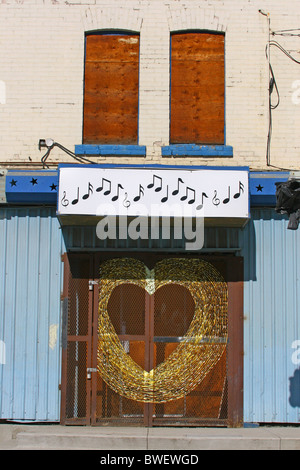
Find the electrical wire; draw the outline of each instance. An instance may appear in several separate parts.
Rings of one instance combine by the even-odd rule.
[[[300,61],[294,58],[287,50],[283,48],[283,46],[276,41],[274,40],[273,40],[269,42],[269,46],[274,46],[281,50],[283,53],[293,61],[298,64],[300,64]]]
[[[269,64],[270,76],[271,76],[269,84],[269,89],[270,97],[273,92],[274,88],[274,86],[277,94],[277,103],[274,105],[270,104],[271,109],[275,109],[279,106],[280,102],[280,96],[279,91],[272,66],[269,59],[267,51],[268,47],[266,47],[266,55],[269,62]]]
[[[295,31],[300,31],[300,28],[296,28],[292,29],[289,29],[274,31],[274,33],[286,32]]]
[[[79,157],[73,152],[61,145],[62,144],[56,143],[57,146],[68,154],[72,157],[78,161],[85,161],[85,162],[94,164],[96,162],[94,162],[90,160],[85,157]]]
[[[54,146],[56,146],[58,147],[70,156],[80,163],[89,163],[94,164],[96,163],[84,157],[79,157],[73,152],[66,148],[60,144],[56,142],[54,142],[47,150],[47,151],[43,157],[41,159],[42,164],[44,169],[46,165],[46,161],[50,153]]]
[[[280,96],[274,72],[272,66],[270,62],[269,49],[269,43],[266,47],[266,51],[265,49],[267,59],[269,64],[270,77],[269,84],[269,126],[267,140],[267,144],[266,157],[267,165],[270,166],[270,152],[271,148],[272,126],[272,110],[276,109],[279,106],[280,102]],[[274,86],[277,94],[277,102],[274,106],[271,101],[271,96],[273,92],[274,88]]]
[[[277,47],[280,51],[284,53],[287,57],[296,63],[300,65],[300,61],[294,58],[281,44],[274,40],[269,40],[265,50],[267,59],[269,64],[270,75],[269,86],[269,127],[267,141],[266,160],[267,166],[274,166],[270,164],[270,152],[272,132],[272,111],[278,107],[280,103],[280,96],[279,91],[270,59],[270,50],[271,46]],[[271,96],[273,92],[274,88],[275,88],[277,95],[277,102],[274,106],[271,101]]]
[[[274,31],[271,33],[273,36],[277,35],[289,37],[300,37],[300,28],[296,28],[294,29],[290,29]],[[299,33],[298,34],[290,33],[293,31],[299,31]]]
[[[287,37],[300,37],[300,33],[296,34],[284,33],[280,33],[272,32],[272,35],[275,36],[275,35]]]

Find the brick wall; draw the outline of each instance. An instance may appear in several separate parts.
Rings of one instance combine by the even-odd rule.
[[[38,139],[50,137],[71,150],[82,141],[83,79],[84,53],[84,32],[105,29],[122,29],[140,32],[139,145],[147,145],[147,155],[142,163],[233,165],[249,165],[251,169],[275,168],[266,166],[266,150],[269,118],[268,99],[269,70],[264,50],[269,37],[268,18],[273,31],[290,30],[299,27],[300,13],[296,0],[279,1],[215,0],[67,0],[0,0],[0,166],[40,166],[40,160],[45,151],[38,149]],[[169,74],[170,32],[186,29],[207,29],[225,32],[226,88],[226,144],[233,146],[233,158],[186,157],[182,158],[161,158],[161,147],[169,144]],[[293,62],[278,48],[271,47],[271,61],[280,93],[280,104],[272,113],[272,134],[270,162],[274,167],[299,169],[300,115],[300,65]],[[300,37],[276,35],[270,37],[280,42],[296,59],[300,60]],[[98,162],[140,163],[138,157],[92,157]],[[71,161],[66,154],[54,147],[48,160],[49,164]],[[258,13],[261,7],[270,17]],[[272,100],[276,102],[275,91]]]

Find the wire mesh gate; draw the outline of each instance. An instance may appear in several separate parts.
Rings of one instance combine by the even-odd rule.
[[[213,260],[213,265],[228,279],[229,309],[235,318],[234,326],[230,324],[230,314],[226,319],[231,340],[229,346],[222,327],[214,338],[202,338],[200,349],[207,340],[224,346],[217,351],[218,356],[199,384],[172,400],[172,389],[166,400],[143,400],[136,394],[145,376],[149,382],[152,373],[154,383],[156,371],[170,359],[186,336],[195,316],[195,301],[189,289],[177,282],[162,283],[156,290],[127,279],[125,269],[122,279],[115,283],[116,269],[111,267],[109,276],[112,283],[107,294],[99,279],[99,268],[113,258],[110,254],[84,255],[74,254],[65,259],[64,313],[61,423],[69,424],[101,425],[105,424],[154,426],[159,425],[238,425],[241,420],[241,361],[237,359],[241,342],[241,334],[237,320],[240,316],[238,312],[236,297],[239,278],[232,282],[232,276],[228,276],[240,259],[233,257]],[[102,303],[106,295],[105,310],[110,324],[108,332],[103,333],[102,338],[111,338],[109,331],[113,331],[116,340],[105,352],[105,359],[101,361],[106,373],[99,373],[99,358],[104,352],[99,350],[100,336],[98,330]],[[128,357],[138,369],[138,374],[128,386],[129,393],[122,392],[126,387],[123,366]],[[166,258],[160,255],[140,255],[134,257],[151,271],[157,263]],[[175,384],[180,374],[187,374],[192,366],[187,356],[179,372],[176,365],[171,373]],[[128,259],[128,254],[123,256],[115,256],[116,267],[121,260]],[[119,360],[115,354],[118,348],[122,352]],[[121,365],[116,369],[114,362],[119,361]],[[115,375],[114,382],[108,374]],[[152,279],[145,280],[151,286]]]

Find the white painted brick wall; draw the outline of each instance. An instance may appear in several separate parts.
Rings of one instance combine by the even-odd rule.
[[[71,150],[82,141],[83,78],[84,56],[84,35],[86,31],[105,29],[124,29],[140,32],[139,144],[147,146],[147,162],[175,164],[248,165],[253,169],[266,169],[266,150],[268,127],[268,86],[269,74],[265,51],[268,35],[268,19],[257,11],[261,8],[269,14],[272,31],[300,28],[300,12],[297,0],[278,1],[236,0],[10,0],[0,0],[0,166],[39,164],[44,151],[38,151],[38,139],[50,137]],[[234,158],[161,158],[161,146],[169,144],[169,70],[170,32],[186,29],[204,29],[224,31],[226,44],[226,142],[234,148]],[[300,169],[300,135],[299,131],[300,117],[300,81],[300,65],[293,62],[277,48],[271,47],[271,60],[280,93],[280,106],[272,112],[273,124],[271,151],[271,163],[274,167]],[[279,42],[300,61],[300,37],[270,36]],[[48,159],[49,163],[71,161],[67,155],[55,148]],[[139,162],[138,158],[109,157],[95,161]]]

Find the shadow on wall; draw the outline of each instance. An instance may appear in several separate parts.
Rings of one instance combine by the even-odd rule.
[[[293,407],[300,407],[300,369],[296,369],[293,376],[289,378],[290,382],[290,391],[289,404]]]
[[[284,257],[284,248],[286,243],[294,244],[295,240],[292,236],[294,235],[291,230],[287,230],[288,218],[287,214],[277,214],[273,208],[257,208],[251,208],[251,218],[240,234],[241,239],[240,244],[242,248],[241,256],[244,256],[244,264],[245,268],[244,277],[244,281],[254,281],[263,282],[263,280],[257,278],[257,267],[259,276],[265,265],[267,270],[270,262],[276,258],[278,263],[290,262],[291,258],[287,260]],[[292,258],[292,248],[289,252]],[[277,257],[282,253],[282,258]],[[282,276],[278,272],[277,276]]]

